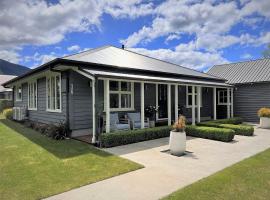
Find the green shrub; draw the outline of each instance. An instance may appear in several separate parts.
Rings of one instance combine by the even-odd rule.
[[[221,128],[225,128],[234,130],[236,135],[252,136],[254,133],[254,128],[253,126],[245,125],[241,125],[227,124],[223,124],[215,123],[211,121],[209,122],[204,122],[196,124],[199,126],[212,127]]]
[[[234,117],[236,118],[222,119],[210,121],[207,121],[212,123],[227,124],[235,124],[235,125],[243,123],[243,119],[239,117]]]
[[[233,140],[235,132],[235,131],[230,129],[224,128],[207,127],[199,126],[192,126],[192,125],[186,127],[186,134],[189,136],[198,137],[208,139],[216,140],[225,142],[229,142]]]
[[[168,137],[170,134],[171,127],[167,126],[163,126],[165,127],[159,127],[143,129],[134,130],[126,131],[122,131],[110,133],[107,133],[101,134],[100,139],[100,146],[106,148],[110,147],[123,145],[133,143],[149,140],[154,139],[165,137]]]
[[[11,100],[0,100],[0,112],[2,113],[5,109],[10,108],[14,107],[13,106],[13,101]]]
[[[6,118],[11,120],[13,117],[13,113],[12,108],[7,108],[3,110],[3,114],[5,117]]]

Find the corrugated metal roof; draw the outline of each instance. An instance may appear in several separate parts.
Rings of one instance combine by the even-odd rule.
[[[269,82],[270,80],[270,59],[258,59],[258,60],[243,62],[227,64],[213,66],[207,73],[211,75],[220,77],[225,79],[228,80],[227,83],[232,84],[254,83],[257,82]]]
[[[69,56],[63,57],[63,59],[73,60],[100,64],[109,65],[126,68],[142,70],[162,72],[169,73],[199,77],[206,78],[215,79],[219,79],[219,78],[200,72],[174,64],[153,58],[143,55],[124,49],[119,48],[112,46],[106,46],[99,48],[90,50]]]
[[[12,90],[8,88],[5,88],[1,85],[4,83],[16,77],[17,76],[9,75],[0,75],[0,92],[8,91],[12,91]]]
[[[87,72],[92,75],[97,75],[103,77],[112,77],[125,79],[134,80],[140,80],[158,82],[165,82],[180,83],[195,84],[199,84],[211,86],[222,86],[227,87],[231,85],[226,84],[226,83],[206,81],[201,81],[185,79],[173,78],[162,77],[152,76],[142,75],[125,73],[111,72],[105,71],[93,70],[86,68],[85,68],[80,69],[84,72]]]

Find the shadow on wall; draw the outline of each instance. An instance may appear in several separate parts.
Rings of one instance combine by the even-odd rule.
[[[61,159],[63,159],[70,158],[87,154],[94,154],[95,156],[104,157],[112,156],[112,155],[100,150],[99,150],[92,146],[88,144],[74,140],[70,139],[64,140],[54,140],[32,129],[26,127],[19,123],[10,120],[4,119],[0,119],[1,124],[2,123],[19,134],[23,136],[32,142],[38,145],[55,156]]]

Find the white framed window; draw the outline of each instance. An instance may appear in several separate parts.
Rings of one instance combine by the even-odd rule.
[[[19,85],[15,86],[15,100],[18,101],[22,101],[22,85]]]
[[[186,106],[187,108],[191,108],[192,106],[192,86],[186,86]],[[197,97],[198,93],[197,88],[195,85],[195,107],[197,107]],[[202,93],[202,89],[201,91],[202,88],[200,86],[201,93],[200,91],[201,97],[201,108],[202,106],[202,95],[203,97]]]
[[[52,73],[46,77],[46,97],[47,111],[54,112],[61,112],[61,75],[58,73]]]
[[[227,97],[228,93],[227,95],[227,90],[219,90],[218,93],[218,105],[227,105]]]
[[[31,110],[37,110],[37,81],[35,80],[36,81],[28,82],[28,109]]]
[[[134,110],[134,84],[133,82],[121,81],[114,80],[110,80],[109,82],[109,86],[110,106],[110,110],[113,111],[121,111]],[[106,106],[104,103],[104,111]],[[105,91],[105,85],[104,87],[104,93]],[[103,96],[106,97],[106,95]],[[106,99],[105,102],[106,104]]]

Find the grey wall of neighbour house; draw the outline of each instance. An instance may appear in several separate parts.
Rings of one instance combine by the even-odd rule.
[[[46,79],[45,77],[37,79],[37,94],[38,98],[37,105],[37,110],[33,110],[33,111],[29,110],[29,120],[43,123],[52,124],[57,124],[61,122],[65,122],[66,120],[66,78],[67,78],[65,73],[62,73],[61,78],[61,84],[62,92],[61,96],[62,100],[62,108],[61,112],[50,112],[46,111]],[[28,107],[28,84],[23,82],[22,87],[22,101],[14,101],[14,106],[17,107],[15,106],[24,107],[22,106]]]
[[[235,86],[234,95],[234,112],[235,116],[243,117],[245,121],[252,122],[257,122],[260,120],[257,116],[257,111],[262,107],[270,107],[270,83],[257,83],[253,84],[245,84],[237,86]]]
[[[90,85],[91,80],[77,73],[78,72],[71,71],[70,73],[69,88],[71,88],[72,83],[73,85],[73,94],[70,93],[69,103],[70,123],[70,128],[73,130],[83,129],[87,129],[92,128],[92,122],[93,118],[92,111],[92,89]]]

